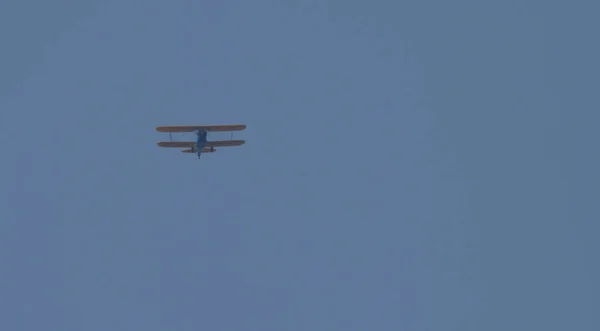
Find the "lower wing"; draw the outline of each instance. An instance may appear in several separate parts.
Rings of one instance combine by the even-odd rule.
[[[194,147],[196,146],[196,142],[192,141],[172,141],[164,142],[162,141],[157,143],[158,146],[163,147],[185,148],[189,148]]]
[[[235,146],[239,146],[244,144],[246,142],[243,140],[223,140],[219,141],[208,141],[205,146],[210,147],[218,147]]]

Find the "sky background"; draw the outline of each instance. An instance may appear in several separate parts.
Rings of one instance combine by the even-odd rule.
[[[379,0],[285,1],[267,0],[197,1],[177,0],[29,1],[3,0],[0,9],[0,329],[8,331],[309,330],[464,330],[599,330],[600,175],[598,91],[600,47],[597,41],[599,4],[594,1],[387,1]],[[243,147],[222,148],[197,160],[195,156],[157,147],[156,142],[169,136],[155,131],[158,125],[240,124],[249,126],[233,138],[248,140]],[[227,133],[208,136],[213,139],[230,138]],[[195,137],[174,135],[175,140]]]

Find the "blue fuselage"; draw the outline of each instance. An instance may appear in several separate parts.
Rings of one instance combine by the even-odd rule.
[[[199,131],[197,135],[198,136],[197,141],[197,153],[199,159],[200,157],[200,156],[207,142],[207,132],[205,131]]]

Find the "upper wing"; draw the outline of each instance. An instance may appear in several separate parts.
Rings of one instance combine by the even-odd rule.
[[[193,132],[197,130],[214,131],[212,132],[223,131],[240,131],[245,129],[247,125],[206,125],[202,126],[160,126],[155,129],[159,132]]]
[[[163,141],[156,143],[161,147],[167,147],[184,148],[196,147],[196,142],[192,141],[175,141],[161,142]]]
[[[220,141],[208,141],[206,144],[207,147],[217,147],[236,146],[242,145],[246,142],[243,140],[222,140]]]

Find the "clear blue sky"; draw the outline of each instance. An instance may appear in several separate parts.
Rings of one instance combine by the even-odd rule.
[[[598,239],[600,215],[599,88],[598,4],[591,1],[290,1],[125,1],[3,1],[0,7],[0,144],[2,151],[0,197],[0,329],[8,331],[319,330],[503,331],[510,330],[600,330]],[[245,146],[220,150],[201,159],[155,145],[169,136],[155,132],[158,125],[247,123],[247,130],[233,137],[248,140]]]

